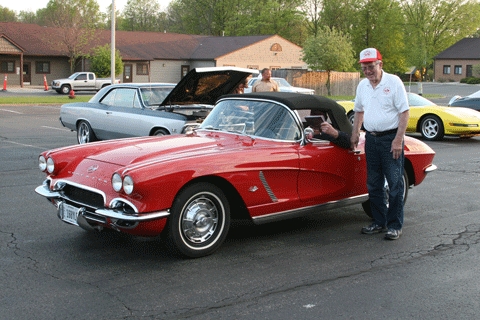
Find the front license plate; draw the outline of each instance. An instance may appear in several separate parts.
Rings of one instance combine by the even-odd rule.
[[[79,209],[75,207],[64,203],[62,206],[61,211],[61,219],[66,222],[72,224],[77,225],[78,227],[77,219],[80,209]]]

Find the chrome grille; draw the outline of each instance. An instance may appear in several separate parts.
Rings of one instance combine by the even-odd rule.
[[[100,208],[104,207],[104,200],[102,195],[98,193],[71,185],[68,184],[63,188],[62,192],[68,200],[94,208]]]

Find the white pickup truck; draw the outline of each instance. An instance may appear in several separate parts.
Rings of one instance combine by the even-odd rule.
[[[111,85],[111,79],[107,78],[96,78],[95,74],[91,72],[77,72],[65,79],[58,79],[52,81],[52,89],[56,90],[58,93],[65,94],[69,94],[71,90],[78,91],[97,91],[106,86]],[[119,79],[115,79],[115,83],[119,83]]]

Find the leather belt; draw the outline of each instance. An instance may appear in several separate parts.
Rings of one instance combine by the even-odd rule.
[[[384,136],[390,134],[398,133],[397,132],[398,128],[393,129],[384,131],[376,132],[378,131],[367,131],[367,133],[371,134],[371,135],[379,137]]]

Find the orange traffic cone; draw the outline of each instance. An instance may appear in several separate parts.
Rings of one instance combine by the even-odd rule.
[[[7,87],[6,89],[7,85],[7,74],[5,74],[5,78],[3,87],[2,91],[7,91]]]
[[[73,90],[71,90],[69,96],[70,99],[74,99],[75,98],[75,94]]]
[[[48,91],[47,80],[46,79],[46,75],[44,75],[44,84],[45,88],[44,91]]]

